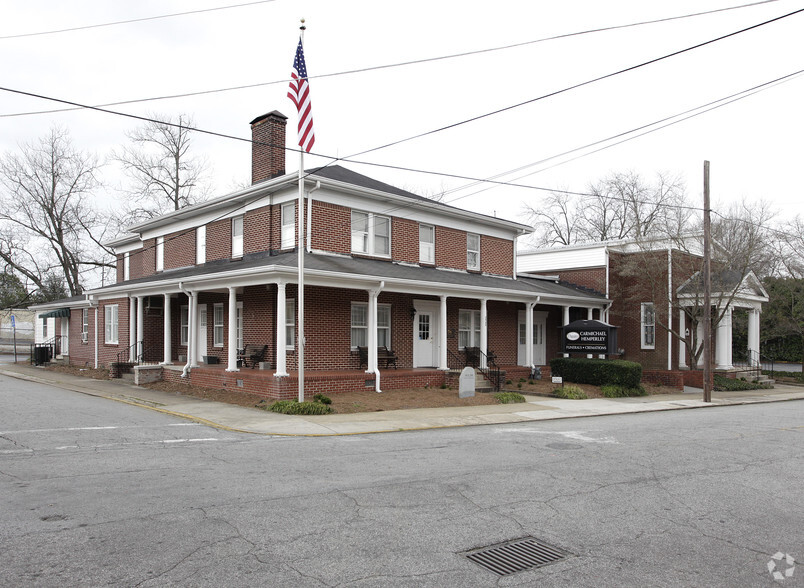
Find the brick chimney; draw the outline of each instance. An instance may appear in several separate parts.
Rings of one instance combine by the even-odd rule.
[[[252,184],[285,174],[285,153],[286,137],[285,132],[287,117],[276,110],[258,117],[251,121],[252,135]]]

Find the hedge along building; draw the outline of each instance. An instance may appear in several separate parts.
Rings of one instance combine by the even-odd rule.
[[[516,276],[515,257],[517,238],[531,231],[531,227],[445,205],[372,179],[336,165],[305,172],[304,287],[306,393],[331,392],[370,385],[376,389],[445,383],[448,369],[466,361],[466,348],[479,349],[481,357],[492,351],[503,368],[524,373],[558,353],[558,330],[573,306],[600,317],[608,302],[603,294],[562,284],[556,278]],[[76,307],[69,318],[71,331],[81,325],[83,333],[70,338],[70,361],[108,366],[123,360],[160,363],[162,377],[213,386],[230,386],[276,398],[294,398],[297,384],[297,215],[298,174],[285,174],[285,117],[276,111],[253,119],[252,185],[248,188],[129,227],[127,233],[110,244],[117,254],[117,284],[88,292],[82,304],[98,308],[83,325]],[[262,372],[240,368],[237,352],[247,345],[268,346]],[[382,347],[395,351],[398,369],[380,371]],[[368,347],[367,365],[362,365],[358,347]]]
[[[627,239],[521,252],[517,259],[517,272],[557,274],[563,282],[586,287],[605,295],[611,302],[604,320],[619,327],[618,340],[622,358],[642,364],[648,379],[677,384],[682,378],[670,378],[661,372],[695,369],[702,365],[703,325],[703,288],[700,271],[703,260],[703,249],[698,236],[688,236],[679,240],[657,239]],[[762,303],[768,300],[767,293],[751,271],[715,270],[712,275],[711,299],[714,332],[713,359],[716,370],[732,370],[732,312],[739,308],[748,312],[748,351],[758,362],[759,344],[759,319]]]

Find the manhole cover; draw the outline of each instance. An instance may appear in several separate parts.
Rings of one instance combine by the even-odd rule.
[[[464,554],[468,559],[488,570],[500,576],[504,576],[550,564],[567,558],[569,554],[561,549],[551,546],[532,537],[527,537],[474,550]]]

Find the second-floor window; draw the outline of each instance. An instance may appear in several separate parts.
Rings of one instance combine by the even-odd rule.
[[[196,264],[204,264],[206,261],[206,225],[203,225],[196,228]]]
[[[467,235],[467,270],[480,270],[480,235],[469,233]]]
[[[423,225],[419,225],[419,243],[420,263],[429,264],[435,264],[434,238],[434,227],[430,225]]]
[[[157,237],[156,242],[156,266],[155,264],[156,271],[164,271],[164,237]]]
[[[281,210],[281,247],[282,249],[295,247],[295,203],[293,202],[282,205]]]
[[[232,257],[243,257],[243,216],[239,216],[232,218]]]
[[[390,218],[365,212],[351,211],[351,252],[379,256],[390,256],[391,228]]]

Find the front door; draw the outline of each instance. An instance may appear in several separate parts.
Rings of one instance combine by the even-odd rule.
[[[436,316],[435,312],[425,311],[419,311],[416,315],[416,320],[414,324],[414,350],[413,367],[433,367],[437,366],[437,360],[436,355],[437,347],[434,343],[434,339],[437,331]]]
[[[196,347],[197,351],[196,356],[197,361],[201,362],[203,361],[203,357],[207,355],[207,304],[198,304],[198,312],[197,323],[198,325],[196,339]]]
[[[534,365],[539,366],[546,364],[545,336],[546,312],[540,311],[535,311],[533,321],[533,357]],[[526,322],[525,311],[519,311],[518,338],[518,365],[522,366],[526,366]]]

